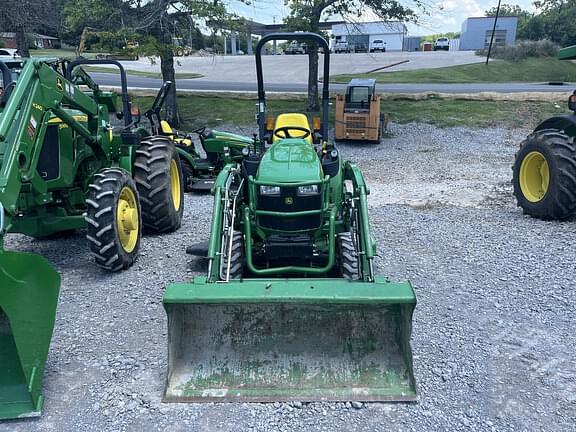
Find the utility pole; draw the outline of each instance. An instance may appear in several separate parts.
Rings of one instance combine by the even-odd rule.
[[[495,33],[501,5],[501,0],[499,0],[498,3],[496,14],[494,21],[494,24],[490,42],[486,61],[486,65],[488,65],[492,49]]]

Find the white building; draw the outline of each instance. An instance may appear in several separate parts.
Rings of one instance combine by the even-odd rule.
[[[338,41],[347,41],[350,49],[353,51],[367,51],[374,40],[384,40],[387,51],[402,51],[404,39],[407,33],[407,28],[404,23],[391,21],[389,22],[382,21],[378,22],[356,23],[335,24],[332,28],[333,37],[332,42],[332,46]]]

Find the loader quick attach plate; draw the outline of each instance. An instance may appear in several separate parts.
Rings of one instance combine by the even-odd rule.
[[[412,314],[416,304],[414,292],[409,282],[393,283],[378,277],[374,283],[354,282],[341,279],[249,279],[220,283],[207,283],[205,278],[197,278],[191,283],[169,284],[164,297],[164,305],[168,318],[168,337],[169,351],[167,383],[163,400],[169,402],[251,401],[256,402],[287,401],[351,400],[366,401],[412,401],[417,399],[410,344]]]

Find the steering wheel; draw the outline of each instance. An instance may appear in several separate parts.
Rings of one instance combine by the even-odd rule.
[[[202,126],[204,127],[201,127],[192,131],[192,133],[195,133],[199,135],[203,135],[206,129],[206,126]]]
[[[274,136],[281,139],[290,138],[295,138],[304,139],[311,135],[310,130],[304,127],[296,126],[285,126],[277,128],[274,132]],[[297,131],[305,133],[299,136],[291,136],[290,131]],[[284,136],[278,134],[283,132]]]

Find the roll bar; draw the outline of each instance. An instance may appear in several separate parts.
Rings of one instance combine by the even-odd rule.
[[[127,76],[122,64],[115,60],[101,59],[103,60],[91,59],[83,59],[79,58],[70,62],[66,68],[66,79],[72,82],[72,72],[77,66],[84,65],[111,65],[115,66],[119,69],[121,82],[122,94],[121,96],[122,100],[124,121],[126,126],[130,125],[133,121],[130,106],[130,102],[127,85]]]
[[[278,40],[295,40],[303,42],[310,42],[315,43],[322,47],[324,52],[322,98],[321,131],[323,139],[327,139],[328,135],[329,107],[329,80],[330,50],[327,41],[318,34],[309,32],[299,32],[295,33],[285,32],[273,33],[264,36],[258,43],[255,54],[256,58],[257,85],[258,93],[258,121],[260,141],[263,142],[266,129],[266,109],[262,62],[262,49],[267,42]]]

